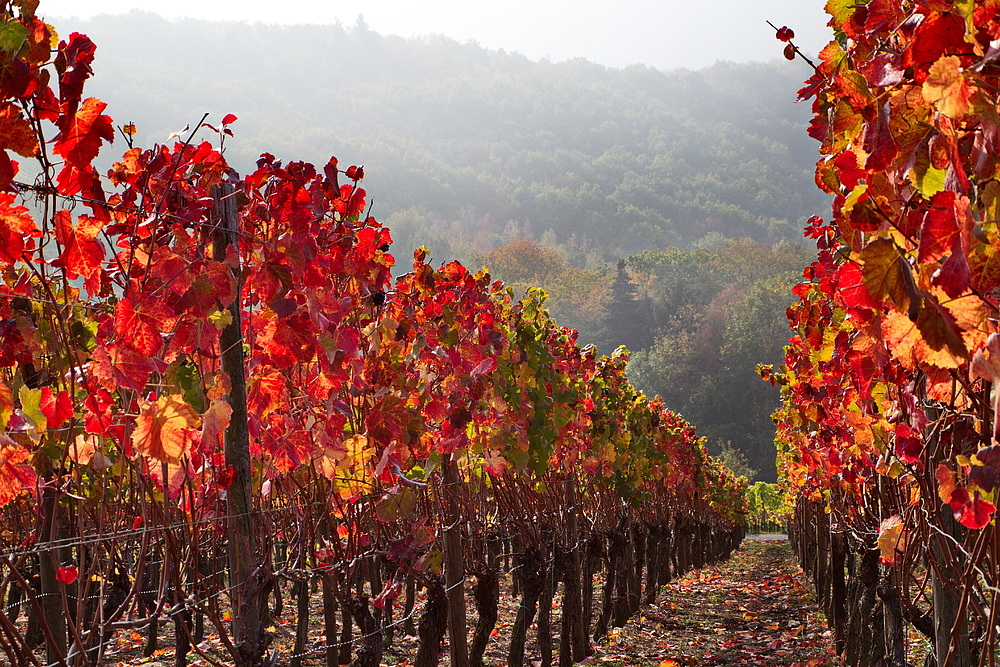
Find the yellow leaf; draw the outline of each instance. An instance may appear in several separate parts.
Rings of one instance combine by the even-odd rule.
[[[32,424],[36,433],[44,430],[47,426],[47,421],[40,408],[41,396],[41,389],[31,389],[23,385],[19,389],[19,397],[21,404],[21,412],[28,418]]]
[[[215,327],[220,330],[224,329],[233,322],[233,317],[231,311],[227,309],[217,309],[208,315],[208,321]]]
[[[905,528],[900,517],[897,514],[883,521],[881,525],[876,547],[880,550],[880,559],[883,564],[889,565],[894,563],[897,551],[902,551],[905,547]]]
[[[199,417],[196,411],[177,394],[171,394],[161,397],[154,402],[140,400],[140,413],[136,420],[136,428],[132,435],[133,444],[140,453],[160,461],[177,464],[185,453],[192,439],[193,431],[199,427]]]
[[[269,633],[273,633],[272,634],[277,632],[277,630],[276,626],[272,625],[265,629],[265,632]]]
[[[367,435],[359,434],[355,434],[349,438],[345,439],[343,444],[346,454],[346,462],[350,465],[355,465],[365,467],[369,458],[374,452],[374,448],[369,446]]]
[[[969,88],[961,67],[961,62],[958,56],[952,55],[941,57],[931,66],[927,78],[923,84],[921,92],[925,100],[933,104],[940,113],[950,118],[958,119],[964,116],[970,111],[972,92]]]

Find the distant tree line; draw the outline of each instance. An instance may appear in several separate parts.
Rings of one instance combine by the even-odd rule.
[[[548,288],[547,306],[556,319],[580,330],[581,343],[593,343],[604,353],[624,344],[632,353],[628,371],[632,384],[649,395],[662,395],[667,405],[698,424],[699,433],[708,436],[714,453],[725,456],[728,450],[744,456],[740,473],[767,481],[775,481],[774,425],[769,416],[779,403],[777,392],[757,376],[755,368],[758,363],[779,363],[787,340],[785,310],[790,302],[790,291],[811,255],[797,244],[786,242],[771,247],[746,239],[731,240],[713,249],[685,250],[674,248],[644,251],[598,269],[582,269],[569,264],[558,251],[521,239],[480,256],[481,262],[517,291],[539,284]]]

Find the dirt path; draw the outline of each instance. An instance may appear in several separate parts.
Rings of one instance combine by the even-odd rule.
[[[789,544],[784,540],[746,540],[730,561],[689,574],[665,586],[653,605],[647,605],[624,627],[610,631],[607,641],[594,647],[594,654],[580,664],[607,667],[775,666],[818,667],[841,665],[834,656],[829,632],[818,615],[812,593],[793,560]],[[136,658],[144,643],[143,635],[122,633],[105,664],[121,667],[173,667],[173,649],[167,636],[152,661]],[[502,596],[499,622],[485,662],[491,667],[506,665],[505,654],[518,601],[506,593]],[[384,667],[411,667],[417,650],[416,637],[398,636],[392,647],[386,651],[382,663]],[[276,620],[275,637],[280,656],[286,659],[291,653],[292,615]],[[309,646],[322,645],[322,611],[314,610]],[[540,665],[533,626],[526,649],[528,665]],[[309,655],[303,664],[314,667],[325,664],[320,651]],[[209,638],[204,645],[218,655],[224,654],[216,638]],[[192,656],[190,667],[207,666],[207,662]],[[552,615],[557,619],[559,613],[557,596]],[[449,664],[446,654],[440,664],[444,667]],[[555,637],[552,645],[557,649],[560,641]],[[553,629],[557,635],[559,623],[553,622]]]
[[[813,667],[840,665],[834,655],[830,634],[812,602],[813,596],[794,562],[789,544],[785,541],[748,540],[729,562],[692,573],[668,585],[653,604],[643,608],[640,614],[615,634],[588,659],[589,664],[617,667],[668,667],[696,665],[751,665]]]

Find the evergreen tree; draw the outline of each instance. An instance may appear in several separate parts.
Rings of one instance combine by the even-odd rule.
[[[648,297],[639,297],[636,285],[632,282],[628,273],[625,260],[619,260],[617,264],[616,275],[612,283],[610,293],[595,341],[597,346],[602,353],[609,354],[622,344],[633,352],[651,346],[654,340],[653,332],[652,303]]]

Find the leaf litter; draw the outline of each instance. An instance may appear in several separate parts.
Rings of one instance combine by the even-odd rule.
[[[815,602],[814,592],[794,560],[789,542],[746,540],[729,561],[690,573],[664,587],[652,605],[644,605],[641,611],[603,645],[596,646],[590,664],[616,666],[671,667],[741,665],[819,667],[841,665],[834,648],[832,635]]]
[[[623,627],[609,630],[606,640],[593,645],[593,654],[578,664],[605,667],[691,667],[695,666],[832,667],[842,665],[833,646],[833,637],[815,602],[815,594],[795,561],[788,541],[746,540],[729,561],[686,574],[663,587],[652,605],[646,605]],[[519,601],[505,586],[500,599],[499,619],[484,661],[490,667],[506,665],[506,652]],[[122,667],[141,664],[151,667],[171,664],[163,661],[173,654],[172,646],[158,651],[150,658],[142,659],[135,655],[145,638],[133,632],[120,638],[117,658],[108,663]],[[417,638],[398,634],[383,655],[382,666],[412,666],[417,647]],[[277,619],[275,646],[281,655],[290,655],[293,636],[292,615]],[[526,647],[526,667],[540,667],[541,660],[532,625]],[[310,645],[322,644],[321,609],[315,608],[310,630]],[[558,665],[559,595],[553,603],[553,665]],[[325,664],[320,651],[305,658],[304,667]],[[476,623],[475,607],[469,598],[469,633]],[[595,581],[595,612],[600,606],[600,581]],[[445,645],[440,665],[450,666]],[[207,665],[193,655],[189,665]]]

